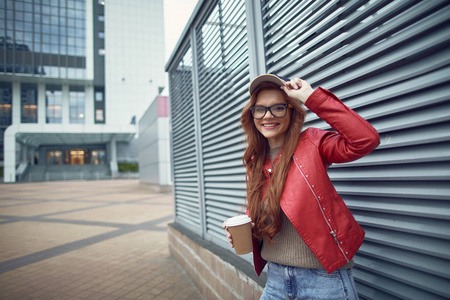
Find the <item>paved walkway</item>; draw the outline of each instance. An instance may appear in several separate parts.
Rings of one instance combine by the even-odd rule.
[[[10,184],[0,184],[0,299],[71,299],[155,299],[159,300],[176,299],[204,299],[186,274],[169,255],[166,225],[173,219],[173,199],[171,195],[154,193],[140,186],[138,180],[112,180],[110,181],[80,181]]]

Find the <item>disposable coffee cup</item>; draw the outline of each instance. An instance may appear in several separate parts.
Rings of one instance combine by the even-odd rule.
[[[253,251],[252,237],[251,218],[246,215],[242,215],[230,218],[226,222],[226,226],[232,237],[233,241],[234,247],[236,254],[241,255],[249,253]]]

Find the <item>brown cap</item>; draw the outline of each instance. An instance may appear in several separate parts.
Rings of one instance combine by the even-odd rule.
[[[257,77],[250,83],[249,90],[250,95],[254,94],[253,93],[259,85],[263,82],[269,82],[274,83],[280,86],[280,87],[285,85],[285,82],[291,80],[274,74],[264,74]]]

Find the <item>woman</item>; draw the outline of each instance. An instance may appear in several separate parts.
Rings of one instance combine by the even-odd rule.
[[[268,279],[261,299],[358,299],[352,274],[353,257],[363,242],[364,232],[335,190],[327,174],[327,168],[333,163],[351,162],[368,154],[379,145],[379,135],[369,123],[345,105],[331,92],[321,88],[313,90],[307,82],[298,78],[288,80],[266,73],[254,79],[250,85],[251,99],[242,111],[241,122],[247,138],[247,147],[242,161],[246,168],[247,200],[247,211],[253,222],[253,253],[255,269],[259,276],[268,261]],[[310,128],[301,133],[305,117],[303,104],[329,124],[336,132]],[[227,229],[226,234],[232,248],[234,243]]]

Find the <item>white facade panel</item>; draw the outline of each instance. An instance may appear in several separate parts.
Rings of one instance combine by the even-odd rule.
[[[159,146],[158,150],[159,154],[158,158],[159,170],[159,179],[161,185],[171,185],[172,183],[170,172],[171,168],[170,159],[170,147],[169,124],[169,117],[159,117],[158,120],[158,142],[159,140],[158,146]]]
[[[129,124],[135,115],[138,121],[158,93],[158,88],[166,85],[166,77],[164,71],[164,39],[163,0],[146,0],[128,1],[110,0],[105,6],[105,92],[108,105],[106,107],[106,124]]]
[[[166,186],[171,184],[170,175],[170,158],[169,121],[169,117],[164,114],[167,103],[167,97],[158,96],[153,102],[149,108],[144,114],[140,120],[139,125],[139,173],[141,182],[159,186]]]

